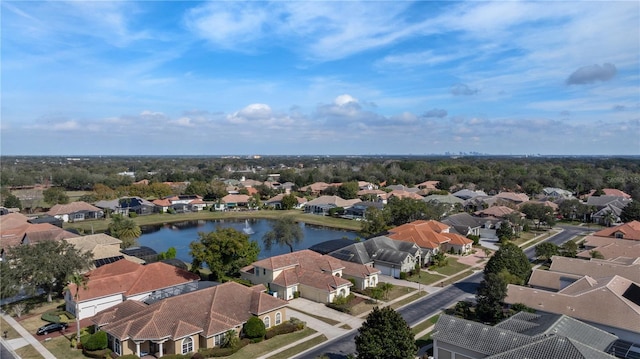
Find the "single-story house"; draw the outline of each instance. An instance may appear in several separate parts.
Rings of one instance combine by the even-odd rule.
[[[100,219],[104,217],[104,213],[101,209],[83,201],[78,201],[76,202],[72,202],[68,204],[55,204],[46,214],[63,220],[65,222],[74,222],[95,219]]]
[[[238,335],[249,318],[254,317],[260,318],[267,328],[284,323],[286,316],[286,308],[287,302],[264,293],[264,288],[251,288],[231,281],[226,283],[200,290],[176,296],[148,305],[141,302],[128,300],[113,307],[100,312],[92,318],[93,323],[101,330],[107,333],[109,348],[117,355],[134,354],[138,356],[151,355],[159,358],[165,355],[194,353],[203,348],[212,348],[222,344],[228,332],[232,330]]]
[[[434,359],[481,359],[508,359],[517,358],[540,359],[554,358],[573,359],[614,359],[615,357],[609,354],[618,337],[568,316],[540,312],[534,313],[520,312],[494,326],[484,324],[444,314],[440,316],[432,334]]]
[[[278,209],[282,208],[282,200],[284,196],[289,194],[283,193],[281,193],[271,198],[264,202],[266,206],[272,207],[276,209]],[[296,209],[301,209],[307,202],[306,198],[299,197],[295,196],[296,200],[297,201],[295,206],[293,207]]]
[[[480,236],[480,229],[484,223],[482,220],[467,213],[463,213],[465,212],[451,215],[441,220],[441,224],[442,223],[451,227],[458,233],[464,236],[473,235]]]
[[[357,203],[362,201],[359,199],[352,199],[346,200],[338,196],[321,196],[310,201],[305,204],[304,209],[305,213],[310,213],[314,214],[327,215],[332,208],[339,208],[347,209]]]
[[[249,206],[249,202],[251,198],[250,196],[241,194],[228,194],[221,199],[221,203],[225,205],[225,209],[233,209],[241,207],[247,208]]]
[[[286,300],[293,299],[297,291],[301,297],[322,303],[329,303],[339,296],[345,297],[350,294],[350,287],[354,285],[346,278],[353,278],[360,289],[377,286],[378,280],[377,276],[380,271],[374,268],[358,264],[354,265],[347,263],[328,255],[323,255],[310,250],[303,250],[267,258],[256,262],[241,269],[241,277],[255,284],[265,284],[273,295]]]
[[[366,201],[364,202],[360,202],[355,204],[347,209],[346,209],[344,217],[354,219],[363,219],[366,217],[366,213],[369,208],[376,208],[381,211],[384,207],[384,204],[380,202],[374,202]]]
[[[64,230],[59,227],[49,223],[29,223],[27,217],[19,213],[11,213],[6,215],[0,216],[0,260],[4,259],[7,251],[13,246],[34,244],[45,241],[60,241],[69,238],[78,237],[77,234]]]
[[[120,252],[121,240],[103,233],[95,234],[64,239],[81,252],[88,252],[92,254],[94,267],[97,268],[107,264],[115,262],[119,260],[127,260],[144,265],[144,260],[131,256],[125,254]]]
[[[88,318],[103,310],[107,309],[121,303],[126,300],[135,300],[140,301],[161,299],[185,293],[197,289],[199,278],[196,274],[182,270],[170,265],[159,262],[143,265],[126,260],[121,260],[102,266],[84,274],[87,279],[86,287],[77,288],[75,284],[69,284],[64,294],[65,300],[65,309],[80,319]],[[79,310],[76,314],[76,302]]]

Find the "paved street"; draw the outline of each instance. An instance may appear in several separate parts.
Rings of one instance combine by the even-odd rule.
[[[466,278],[461,281],[448,286],[415,302],[409,304],[397,310],[398,312],[407,322],[411,326],[449,307],[459,301],[469,297],[474,297],[478,286],[484,277],[481,271]],[[327,356],[331,359],[345,358],[348,354],[355,353],[355,344],[354,339],[358,331],[354,329],[347,333],[334,339],[325,342],[295,357],[301,359],[314,359],[323,355]],[[547,240],[544,240],[560,245],[574,237],[593,230],[579,226],[558,226],[564,230]],[[535,256],[535,249],[532,247],[524,251],[528,258],[533,259]]]

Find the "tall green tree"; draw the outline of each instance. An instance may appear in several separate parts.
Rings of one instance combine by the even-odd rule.
[[[298,201],[295,195],[291,194],[287,194],[282,197],[281,206],[282,210],[290,210],[294,208],[298,203]]]
[[[9,193],[5,197],[3,204],[4,207],[9,208],[18,208],[18,209],[22,210],[23,207],[21,202],[19,198],[13,194]]]
[[[525,203],[519,210],[526,215],[526,218],[532,220],[538,229],[542,224],[546,224],[551,227],[555,224],[554,210],[550,207],[543,204],[533,203]]]
[[[476,311],[478,318],[485,322],[496,323],[503,317],[502,310],[502,306],[507,294],[507,286],[508,282],[505,280],[505,276],[498,273],[488,273],[480,284],[478,288],[476,299],[477,302]]]
[[[51,187],[43,191],[44,201],[51,205],[61,204],[65,204],[69,203],[69,198],[64,189],[60,187]]]
[[[83,272],[89,268],[92,262],[92,254],[88,252],[81,252],[71,244],[65,241],[44,241],[31,245],[20,245],[12,247],[8,250],[7,258],[10,265],[11,277],[19,279],[19,284],[28,294],[34,294],[41,288],[47,295],[47,299],[50,303],[54,293],[61,293],[69,277],[75,273]]]
[[[365,212],[365,221],[363,221],[361,232],[362,236],[367,238],[383,232],[389,228],[387,223],[388,223],[386,212],[375,207],[368,207]]]
[[[358,358],[367,359],[406,359],[415,358],[417,351],[414,335],[406,322],[396,311],[389,307],[378,308],[374,307],[373,311],[368,315],[366,320],[358,330],[358,334],[355,338],[356,349]]]
[[[505,243],[500,246],[499,250],[494,253],[487,263],[484,270],[485,276],[491,273],[498,274],[504,270],[510,273],[517,282],[512,282],[512,284],[522,284],[526,283],[531,273],[531,268],[529,260],[520,247],[512,243]]]
[[[576,242],[575,242],[571,240],[566,242],[560,247],[560,255],[564,256],[565,257],[569,257],[573,258],[577,257],[578,246]]]
[[[630,222],[635,220],[640,222],[640,200],[634,200],[634,201],[626,205],[622,210],[620,217],[622,222]]]
[[[264,234],[262,238],[266,250],[270,250],[273,245],[275,244],[288,246],[292,253],[294,249],[294,245],[302,242],[304,235],[302,230],[298,223],[297,224],[292,216],[282,216],[273,221],[271,226],[271,230]]]
[[[340,197],[344,199],[353,199],[357,198],[357,193],[359,190],[358,182],[356,181],[348,181],[350,182],[345,182],[341,185],[338,187],[337,194]]]
[[[257,260],[260,249],[257,242],[249,240],[249,236],[232,228],[217,228],[216,231],[206,233],[202,232],[198,233],[199,239],[190,243],[190,254],[193,258],[192,269],[199,269],[204,263],[208,266],[212,273],[213,280],[220,280],[226,277],[236,277],[242,267],[246,266]]]
[[[136,239],[140,237],[142,233],[141,229],[136,223],[133,219],[127,218],[121,215],[112,215],[111,222],[108,227],[109,234],[114,237],[122,240],[122,248],[127,248],[136,245]]]
[[[549,242],[544,242],[535,246],[535,253],[537,257],[546,261],[550,261],[552,256],[559,254],[560,248],[556,244]]]
[[[88,288],[88,278],[78,272],[75,272],[70,275],[69,280],[69,284],[73,284],[73,296],[75,304],[75,309],[76,325],[77,331],[76,336],[77,340],[76,343],[80,345],[80,333],[81,329],[80,326],[79,299],[79,292],[81,288],[85,290]],[[71,285],[68,289],[71,290]]]
[[[501,241],[511,240],[515,238],[515,233],[513,228],[510,222],[506,221],[502,221],[499,225],[501,226],[496,229],[496,235],[499,239]]]

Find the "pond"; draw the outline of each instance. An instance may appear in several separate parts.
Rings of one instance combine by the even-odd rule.
[[[258,259],[263,259],[269,257],[286,253],[290,251],[288,246],[273,245],[270,251],[265,250],[262,241],[262,236],[271,229],[272,220],[260,219],[252,219],[248,220],[208,220],[180,222],[154,226],[142,226],[143,234],[138,239],[139,245],[152,248],[159,253],[164,251],[173,246],[177,252],[177,258],[191,264],[191,257],[189,253],[189,244],[198,239],[198,232],[209,232],[214,231],[219,227],[226,228],[230,227],[249,234],[251,240],[256,241],[261,249]],[[306,249],[316,244],[329,240],[345,238],[354,239],[358,236],[356,232],[336,229],[299,223],[304,236],[302,242],[294,246],[294,250]]]

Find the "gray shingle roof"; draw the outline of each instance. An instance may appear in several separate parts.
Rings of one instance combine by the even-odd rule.
[[[385,236],[379,236],[367,240],[363,242],[359,242],[343,248],[339,250],[329,253],[332,257],[351,262],[363,264],[370,263],[374,261],[379,261],[391,263],[401,263],[407,256],[416,254],[419,250],[415,244],[401,241],[396,241]]]
[[[501,353],[485,357],[488,359],[511,359],[515,358],[538,359],[558,358],[567,359],[613,359],[615,357],[596,349],[590,347],[572,339],[554,335],[533,343]]]

